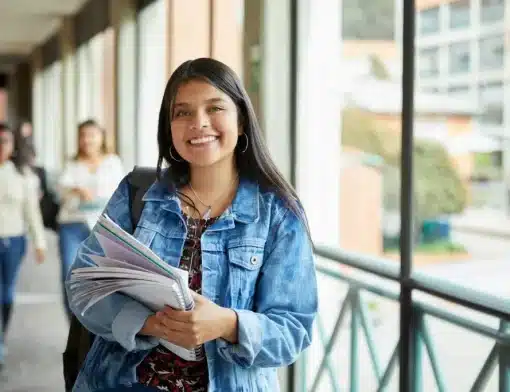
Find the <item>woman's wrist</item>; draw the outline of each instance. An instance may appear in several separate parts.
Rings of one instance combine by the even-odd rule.
[[[237,343],[238,339],[238,318],[237,314],[234,310],[227,308],[223,308],[223,314],[222,318],[223,322],[223,329],[222,333],[220,337],[225,340],[233,344]]]

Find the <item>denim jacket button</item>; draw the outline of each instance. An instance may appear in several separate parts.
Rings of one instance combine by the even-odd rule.
[[[258,261],[258,260],[257,256],[252,256],[250,260],[250,261],[252,265],[256,265]]]

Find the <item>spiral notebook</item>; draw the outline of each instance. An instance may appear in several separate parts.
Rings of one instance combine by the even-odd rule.
[[[191,310],[194,306],[194,302],[188,286],[188,272],[167,264],[150,249],[124,230],[104,214],[99,219],[93,232],[105,255],[86,254],[95,264],[95,266],[73,269],[69,284],[69,288],[72,292],[73,303],[78,307],[83,309],[83,314],[92,306],[102,299],[114,293],[122,293],[138,301],[156,313],[167,305],[175,309],[184,310]],[[203,347],[198,347],[191,350],[173,344],[165,340],[161,340],[160,344],[185,360],[197,361],[203,358]]]

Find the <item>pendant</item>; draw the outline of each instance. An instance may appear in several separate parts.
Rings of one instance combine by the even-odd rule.
[[[203,219],[207,220],[206,221],[210,219],[212,207],[210,206],[209,206],[203,216]]]

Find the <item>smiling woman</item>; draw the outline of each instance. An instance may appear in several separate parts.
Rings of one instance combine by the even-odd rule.
[[[237,75],[223,63],[208,58],[184,62],[172,75],[166,87],[159,115],[158,136],[159,151],[158,179],[144,195],[145,207],[136,228],[131,224],[127,179],[123,180],[106,207],[107,215],[170,264],[188,271],[189,287],[194,293],[195,308],[190,311],[179,311],[166,307],[155,314],[139,303],[120,294],[113,294],[94,305],[84,314],[68,290],[72,309],[84,326],[97,336],[75,385],[75,391],[90,392],[132,384],[178,392],[278,391],[277,368],[294,362],[311,341],[311,331],[317,308],[317,291],[313,253],[306,217],[296,194],[277,169],[264,142],[252,105]],[[199,361],[186,361],[159,345],[160,338],[182,347],[200,349],[203,354]],[[91,234],[81,248],[102,253],[95,236]],[[72,269],[95,265],[80,253]]]
[[[171,115],[172,137],[176,151],[184,160],[196,165],[205,166],[227,161],[232,158],[240,131],[236,105],[228,95],[205,81],[197,80],[191,80],[180,87],[176,96]]]

